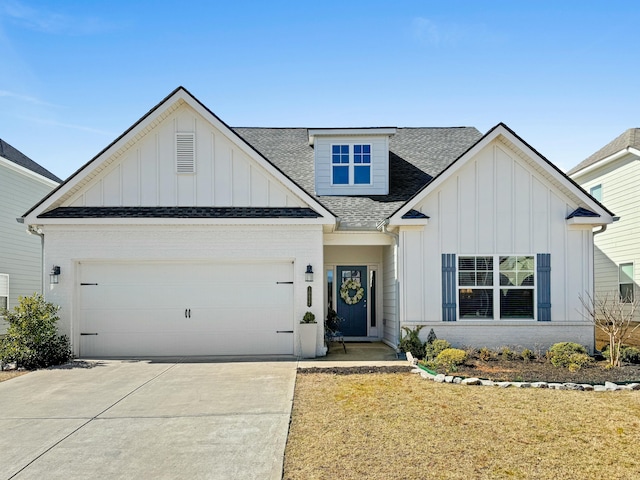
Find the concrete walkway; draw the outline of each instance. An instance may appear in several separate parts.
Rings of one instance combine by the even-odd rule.
[[[155,360],[101,360],[90,362],[91,367],[36,371],[0,384],[0,479],[52,479],[85,478],[118,479],[143,478],[166,479],[280,479],[293,396],[297,363],[293,361],[213,363],[205,361],[194,363],[160,359]]]

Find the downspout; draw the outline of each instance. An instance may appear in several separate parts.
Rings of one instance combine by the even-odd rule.
[[[32,225],[29,225],[27,231],[30,234],[36,235],[40,237],[41,241],[41,294],[43,295],[45,294],[44,273],[44,234],[41,229]],[[16,220],[20,223],[24,223],[24,218],[17,218]]]
[[[394,242],[396,258],[396,271],[397,273],[399,258],[398,260],[399,246],[399,235],[388,230],[389,219],[387,217],[375,227],[384,234],[389,236],[393,238]],[[395,280],[395,288],[396,300],[394,309],[397,322],[397,327],[396,336],[398,343],[400,340],[400,301],[399,282],[397,278]],[[393,347],[397,350],[398,346],[394,345]]]
[[[596,292],[595,275],[595,238],[593,242],[594,253],[592,274],[593,294],[593,298],[595,299]],[[607,224],[602,224],[600,229],[592,232],[593,237],[599,234],[604,233],[607,229]],[[596,329],[594,328],[593,338],[594,352],[596,351]],[[619,217],[614,216],[613,221],[615,222],[619,220]]]

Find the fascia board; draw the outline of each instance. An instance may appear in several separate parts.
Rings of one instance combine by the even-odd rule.
[[[598,226],[613,223],[613,217],[608,222],[609,218],[595,217],[573,217],[566,220],[567,225],[589,225]]]
[[[578,178],[588,173],[598,169],[612,162],[621,158],[630,153],[634,154],[640,157],[640,151],[634,148],[625,148],[586,167],[571,174],[570,177],[574,179]]]
[[[221,219],[211,218],[207,219],[197,218],[95,218],[37,218],[28,222],[29,225],[139,225],[332,225],[333,223],[322,217],[310,219],[280,218],[253,218]],[[30,219],[26,218],[25,223]]]
[[[0,164],[17,173],[41,183],[52,188],[58,187],[59,183],[55,181],[41,175],[29,169],[15,163],[1,156],[0,157]]]

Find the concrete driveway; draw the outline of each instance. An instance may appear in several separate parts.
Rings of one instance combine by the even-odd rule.
[[[81,478],[230,479],[280,479],[294,389],[296,362],[239,362],[229,363],[158,360],[90,360],[91,368],[71,368],[39,371],[0,383],[0,478],[33,479]]]

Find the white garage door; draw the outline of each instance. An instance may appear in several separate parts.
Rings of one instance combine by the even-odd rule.
[[[85,357],[100,356],[230,355],[261,354],[293,354],[293,269],[291,263],[121,263],[81,262],[80,267],[80,354]]]

